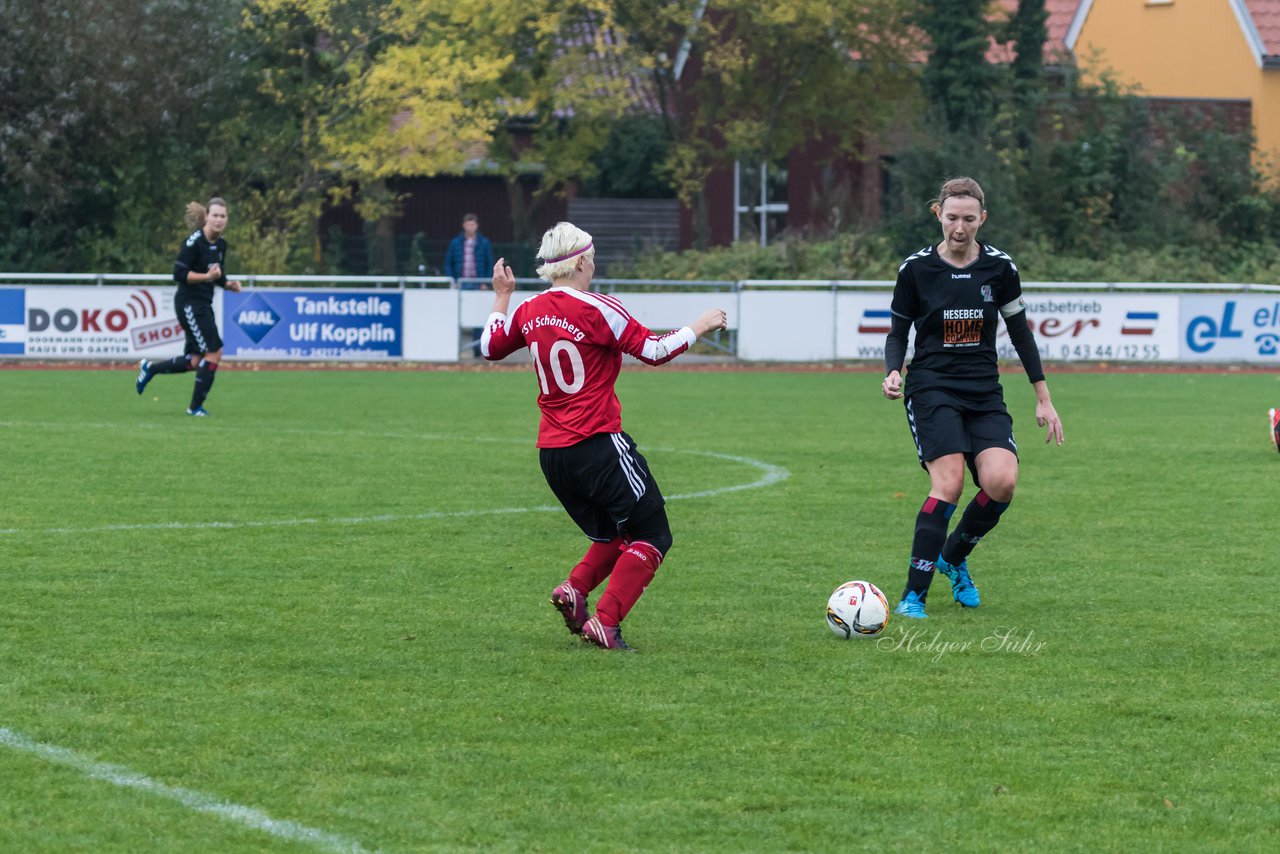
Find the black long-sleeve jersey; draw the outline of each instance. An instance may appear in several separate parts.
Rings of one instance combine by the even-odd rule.
[[[189,300],[207,302],[211,303],[215,286],[225,286],[227,280],[224,272],[220,279],[204,282],[190,282],[187,275],[192,272],[205,273],[215,264],[225,266],[227,244],[224,238],[220,237],[214,243],[208,240],[202,229],[197,229],[184,242],[179,251],[174,266],[173,277],[179,286],[179,294]]]
[[[961,394],[980,394],[999,389],[999,374],[996,342],[998,319],[1003,316],[1021,360],[1033,382],[1043,378],[1038,352],[1026,320],[1020,277],[1016,265],[1006,253],[980,242],[978,259],[962,269],[943,260],[933,244],[908,257],[900,267],[891,303],[894,329],[886,343],[886,369],[899,369],[906,350],[906,334],[911,324],[916,327],[915,350],[906,379],[909,393],[940,387]]]

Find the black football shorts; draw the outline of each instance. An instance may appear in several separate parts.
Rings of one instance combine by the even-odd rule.
[[[185,345],[184,354],[188,356],[218,351],[224,347],[217,328],[215,315],[211,303],[175,298],[175,306],[180,324],[185,332]]]
[[[1017,454],[1012,419],[1007,410],[1000,390],[976,396],[959,396],[940,389],[927,389],[908,396],[905,400],[906,413],[921,465],[948,454],[963,453],[976,482],[975,458],[981,452],[990,448],[1000,447]]]
[[[628,434],[622,432],[598,434],[569,447],[540,449],[540,463],[548,485],[573,520],[590,540],[606,542],[620,536],[629,540],[629,522],[642,522],[663,507],[665,502],[647,463]]]

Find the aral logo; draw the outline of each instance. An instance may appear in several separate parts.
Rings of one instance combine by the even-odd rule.
[[[242,304],[235,316],[235,321],[240,327],[252,340],[255,344],[260,342],[280,321],[280,317],[274,312],[260,295],[254,293]]]

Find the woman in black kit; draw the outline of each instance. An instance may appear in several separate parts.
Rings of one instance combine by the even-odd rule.
[[[1004,404],[995,343],[999,318],[1003,318],[1010,339],[1036,393],[1036,424],[1047,429],[1046,442],[1063,443],[1063,425],[1053,406],[1025,309],[1017,267],[1008,255],[976,238],[987,215],[983,191],[972,178],[957,178],[945,182],[932,209],[942,225],[943,240],[910,256],[900,267],[891,303],[892,326],[886,341],[882,395],[893,400],[903,398],[920,462],[930,476],[930,491],[917,516],[906,587],[895,614],[925,619],[925,600],[936,569],[950,578],[954,600],[965,607],[979,607],[979,594],[968,572],[967,557],[984,535],[994,528],[1012,499],[1018,476],[1018,459],[1012,420]],[[962,493],[967,465],[979,489],[948,538],[948,524]],[[909,331],[915,325],[915,346],[904,387],[903,370]]]
[[[222,235],[228,220],[227,203],[215,196],[204,206],[192,201],[186,208],[186,224],[193,231],[184,241],[174,265],[173,279],[178,283],[174,306],[185,334],[184,355],[161,361],[141,360],[135,388],[140,396],[154,375],[196,371],[192,400],[186,414],[193,416],[208,416],[203,404],[212,386],[222,355],[223,343],[218,331],[212,305],[215,284],[237,293],[242,288],[239,281],[228,281],[223,272],[228,246]]]

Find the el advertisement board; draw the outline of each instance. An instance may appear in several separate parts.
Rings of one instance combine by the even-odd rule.
[[[1184,297],[1182,302],[1181,357],[1183,361],[1231,361],[1280,364],[1280,295],[1262,296],[1196,295]]]

